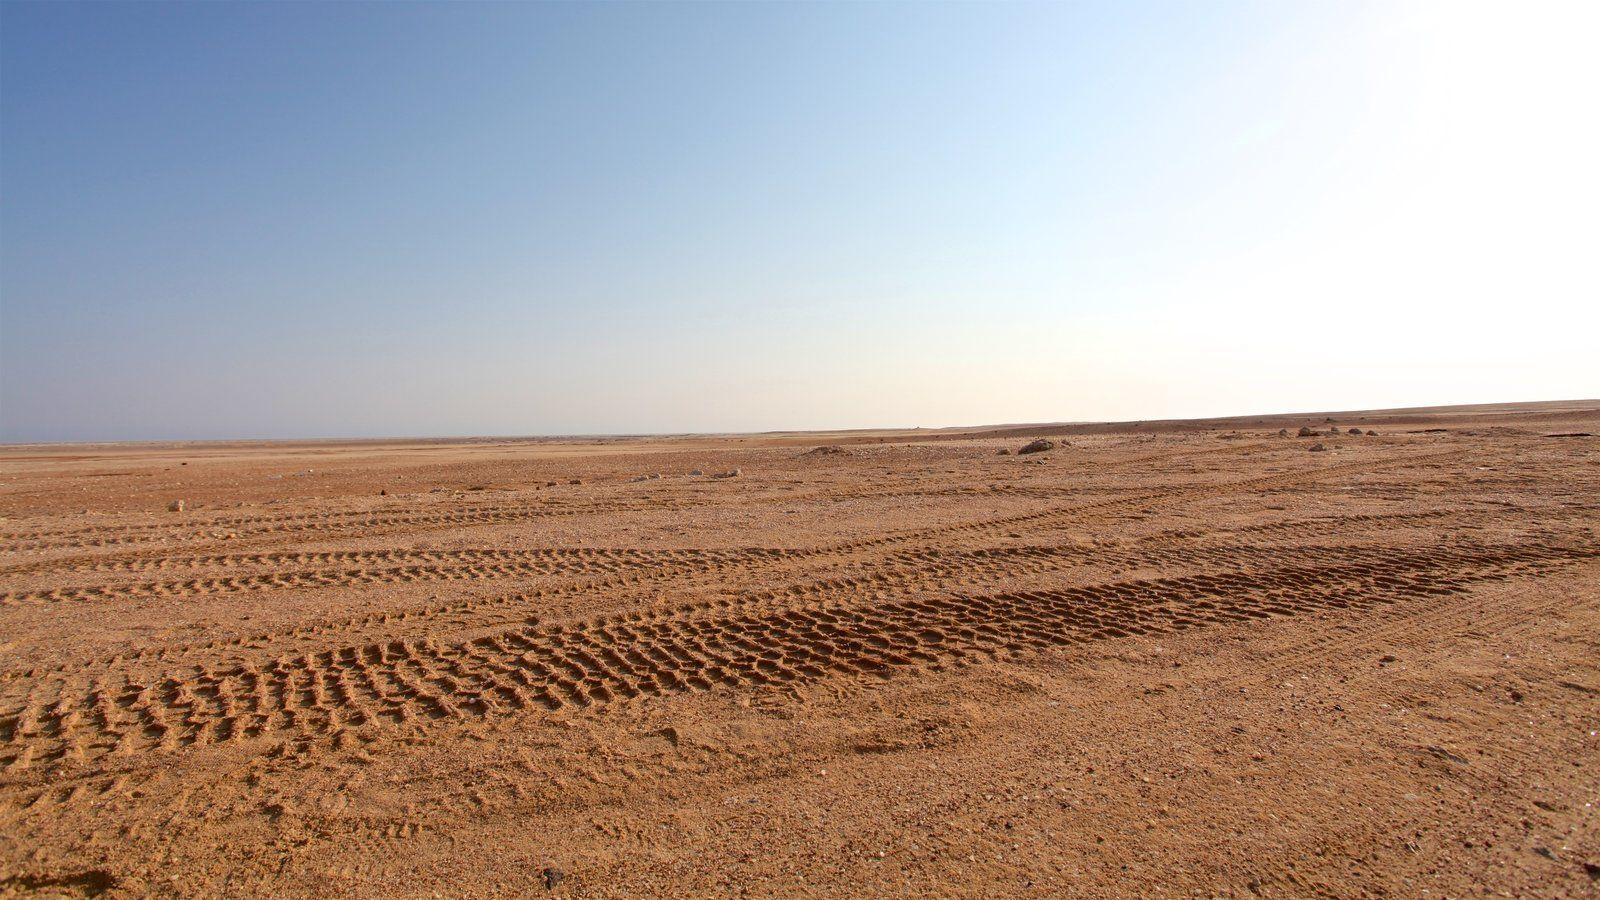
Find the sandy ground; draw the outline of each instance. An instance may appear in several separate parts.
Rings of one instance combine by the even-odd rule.
[[[679,438],[0,447],[0,894],[479,896],[575,895],[1600,896],[1600,438],[1554,434],[1600,431],[1600,401],[1139,424]],[[1043,434],[1064,444],[1047,453],[999,455]]]

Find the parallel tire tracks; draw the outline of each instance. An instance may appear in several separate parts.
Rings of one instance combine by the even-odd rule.
[[[938,668],[1000,653],[1045,649],[1104,639],[1331,609],[1360,609],[1465,590],[1474,584],[1536,574],[1600,556],[1600,547],[1515,546],[1398,551],[1363,560],[1141,579],[1048,590],[910,597],[877,604],[816,602],[769,609],[602,617],[566,626],[524,626],[468,642],[398,641],[352,646],[256,665],[186,670],[140,680],[101,673],[84,689],[48,698],[43,684],[32,685],[20,708],[0,718],[0,764],[13,773],[65,761],[228,743],[267,736],[309,740],[334,738],[349,729],[388,723],[429,724],[478,717],[591,709],[639,697],[793,684],[835,676],[883,676],[918,667]]]

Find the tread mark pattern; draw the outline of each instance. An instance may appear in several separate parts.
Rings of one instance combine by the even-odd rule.
[[[28,685],[19,707],[0,713],[0,766],[9,771],[155,749],[172,751],[269,735],[335,740],[347,729],[382,723],[427,723],[537,710],[588,709],[638,697],[728,688],[749,689],[839,676],[876,677],[913,667],[942,667],[998,654],[1331,609],[1359,609],[1463,591],[1476,583],[1537,574],[1600,556],[1600,547],[1516,546],[1397,551],[1361,560],[1106,583],[1053,590],[915,597],[878,604],[840,605],[825,603],[698,615],[675,613],[600,618],[568,626],[526,626],[450,647],[425,641],[395,641],[276,660],[267,666],[193,667],[138,681],[99,675],[85,690],[49,694],[41,681]]]
[[[371,568],[293,570],[140,583],[0,593],[0,606],[80,601],[156,599],[178,599],[276,589],[296,589],[418,582],[552,576],[602,577],[640,568],[654,568],[678,574],[687,571],[704,571],[748,559],[777,560],[793,555],[795,551],[761,548],[723,550],[594,550],[572,549],[418,551],[332,551],[323,553],[239,554],[173,559],[171,567],[262,564],[278,561],[410,561],[407,565]]]

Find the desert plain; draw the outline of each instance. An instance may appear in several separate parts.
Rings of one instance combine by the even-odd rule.
[[[1600,497],[1600,400],[1182,421],[679,437],[6,446],[0,454],[0,895],[367,896],[1600,896]]]

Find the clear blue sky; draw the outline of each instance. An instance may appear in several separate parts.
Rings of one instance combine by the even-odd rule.
[[[0,440],[45,440],[705,431],[1102,419],[1600,396],[1600,325],[1597,18],[1594,4],[1080,3],[1054,5],[36,4],[0,4]]]

